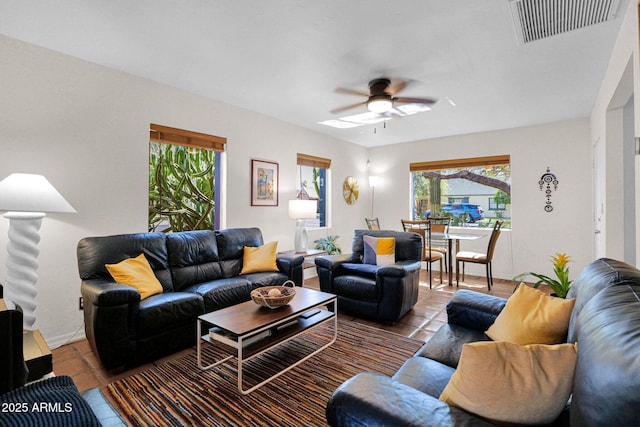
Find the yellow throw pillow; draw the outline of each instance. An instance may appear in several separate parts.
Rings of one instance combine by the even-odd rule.
[[[105,266],[116,282],[131,286],[137,289],[140,293],[142,300],[152,295],[164,292],[162,286],[153,272],[144,254],[141,254],[134,258],[130,258],[116,264],[106,264]]]
[[[571,393],[577,355],[576,344],[542,345],[537,344],[524,346],[506,342],[478,342],[464,345],[462,351],[458,367],[440,396],[440,400],[489,420],[501,422],[529,424],[546,424],[556,419],[566,405]]]
[[[240,274],[246,274],[258,272],[265,272],[278,271],[276,260],[277,240],[263,245],[259,247],[251,247],[245,246],[243,249],[243,266]]]
[[[563,299],[549,296],[538,290],[521,283],[514,294],[510,296],[504,308],[497,317],[494,323],[485,333],[494,341],[507,341],[522,345],[533,344],[556,344],[565,342],[572,310],[576,299]]]

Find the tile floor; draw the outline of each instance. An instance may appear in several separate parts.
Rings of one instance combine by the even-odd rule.
[[[420,290],[418,302],[410,312],[392,326],[356,318],[345,314],[338,314],[344,320],[355,321],[425,341],[429,339],[440,326],[446,323],[445,305],[456,290],[455,284],[451,288],[447,283],[447,275],[444,276],[444,284],[440,284],[438,278],[434,276],[433,289],[429,289],[428,282],[428,273],[423,270],[421,274]],[[193,350],[188,349],[151,363],[116,374],[112,374],[102,369],[98,360],[92,352],[86,338],[53,350],[53,367],[55,375],[67,375],[72,377],[77,386],[81,391],[91,388],[104,386],[118,379],[132,375],[156,364],[179,357]],[[486,279],[483,277],[467,276],[465,282],[460,284],[460,289],[468,289],[480,292],[487,293]],[[513,291],[515,283],[511,281],[495,279],[493,289],[488,293],[507,298]],[[317,277],[305,280],[305,286],[318,289],[319,285]]]

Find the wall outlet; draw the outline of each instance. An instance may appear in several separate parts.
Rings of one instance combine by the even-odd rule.
[[[84,305],[83,298],[81,295],[79,298],[79,310],[83,310],[84,309]]]

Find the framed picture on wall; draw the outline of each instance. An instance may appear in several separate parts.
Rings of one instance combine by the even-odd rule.
[[[278,206],[279,167],[278,163],[252,159],[251,162],[251,206]]]

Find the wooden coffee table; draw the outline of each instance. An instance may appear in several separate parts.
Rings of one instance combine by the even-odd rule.
[[[238,365],[238,389],[243,394],[247,394],[283,374],[334,343],[337,337],[337,299],[336,295],[296,286],[296,295],[288,305],[277,309],[262,307],[251,301],[239,304],[199,316],[197,322],[197,365],[202,370],[207,370],[219,365],[235,357]],[[303,333],[327,322],[333,323],[333,336],[330,341],[286,368],[247,390],[243,386],[243,373],[244,363],[261,354],[298,336]],[[203,365],[201,351],[203,340],[223,348],[230,355],[207,365]],[[322,309],[333,304],[333,311]],[[212,336],[210,329],[214,331]],[[205,328],[203,335],[203,324]]]

